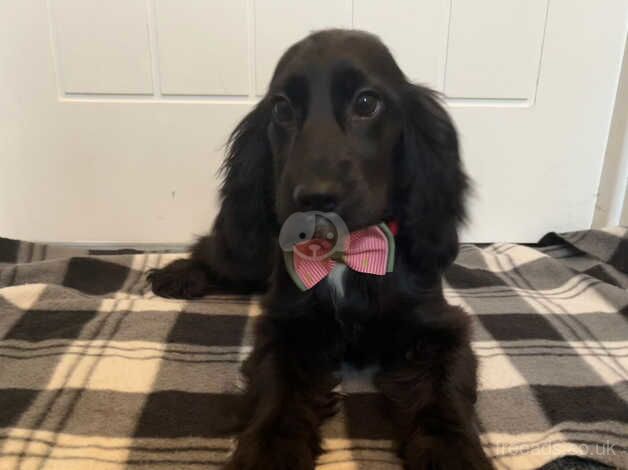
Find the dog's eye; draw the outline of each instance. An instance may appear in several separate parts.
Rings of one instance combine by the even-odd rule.
[[[272,110],[273,116],[277,123],[284,125],[289,124],[294,120],[295,114],[292,107],[288,101],[284,98],[279,98],[275,103]]]
[[[355,99],[352,110],[353,114],[360,118],[369,118],[374,116],[380,108],[381,100],[377,94],[371,91],[366,91],[359,94]]]

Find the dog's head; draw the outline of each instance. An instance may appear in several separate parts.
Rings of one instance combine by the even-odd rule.
[[[313,210],[339,213],[351,231],[387,219],[397,219],[400,229],[398,238],[401,248],[417,263],[439,271],[454,258],[457,245],[456,224],[464,218],[463,202],[467,181],[460,164],[456,132],[449,117],[432,91],[408,81],[385,46],[373,35],[361,31],[327,30],[312,34],[287,50],[278,63],[267,94],[238,126],[231,137],[223,194],[227,199],[232,191],[247,187],[251,216],[271,219],[276,227],[295,212]]]
[[[334,212],[340,215],[351,229],[381,221],[389,209],[390,193],[393,182],[393,163],[395,151],[402,134],[402,118],[398,94],[404,83],[403,75],[386,49],[372,37],[360,32],[326,31],[311,36],[292,47],[280,61],[271,82],[267,98],[272,116],[267,131],[275,163],[276,191],[276,210],[280,221],[296,211],[316,210]]]

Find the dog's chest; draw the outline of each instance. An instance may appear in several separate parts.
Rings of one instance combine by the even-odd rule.
[[[373,347],[371,338],[373,334],[372,329],[369,325],[376,314],[374,307],[367,299],[360,298],[360,290],[354,292],[355,286],[346,266],[338,263],[326,279],[330,294],[331,308],[342,335],[343,347],[343,361],[360,368],[373,362]]]

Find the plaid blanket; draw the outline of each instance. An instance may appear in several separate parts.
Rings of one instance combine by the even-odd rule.
[[[252,322],[259,313],[257,298],[214,296],[191,302],[161,299],[149,293],[145,280],[146,270],[163,265],[183,254],[91,251],[0,239],[0,469],[217,469],[229,454],[233,441],[221,433],[225,414],[242,388],[237,367],[250,350]],[[481,420],[483,444],[499,469],[533,469],[566,455],[587,457],[617,468],[628,468],[628,230],[619,229],[548,235],[535,247],[504,243],[481,247],[463,244],[459,257],[445,277],[445,292],[450,302],[462,305],[475,318],[474,348],[480,360],[480,391],[478,407]],[[391,430],[365,373],[347,371],[341,387],[348,395],[338,416],[323,426],[325,452],[318,461],[321,469],[400,469],[391,440]],[[599,468],[573,462],[561,468]]]

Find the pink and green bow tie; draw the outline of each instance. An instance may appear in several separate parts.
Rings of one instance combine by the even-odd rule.
[[[396,232],[396,227],[391,227],[383,223],[352,232],[344,239],[344,250],[334,252],[325,257],[317,257],[303,256],[302,253],[307,249],[315,255],[318,250],[328,251],[327,240],[309,240],[295,245],[292,251],[284,252],[284,256],[286,267],[292,279],[301,290],[310,289],[330,274],[337,262],[341,262],[356,272],[382,276],[393,270],[395,253],[395,241],[391,228]]]

